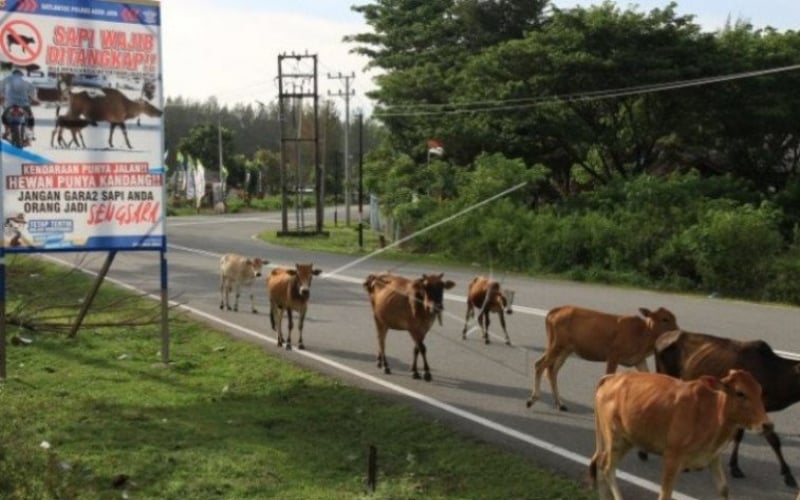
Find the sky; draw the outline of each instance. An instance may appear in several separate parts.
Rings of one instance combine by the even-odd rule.
[[[165,94],[169,97],[183,97],[202,102],[213,96],[223,105],[269,103],[278,100],[278,55],[317,55],[317,84],[320,98],[331,99],[343,110],[346,81],[355,94],[350,99],[351,114],[361,110],[368,114],[372,105],[363,93],[374,88],[373,72],[364,72],[368,60],[350,52],[354,45],[342,42],[344,36],[371,31],[360,14],[352,11],[349,6],[370,3],[368,0],[161,0],[162,28],[161,44]],[[756,28],[770,26],[781,31],[800,28],[800,0],[678,0],[677,14],[694,14],[696,22],[709,32],[723,27],[727,19],[748,21]],[[313,72],[312,58],[302,58],[299,64],[285,58],[282,67],[284,75],[291,73],[309,74]],[[637,2],[615,2],[622,10],[632,5],[642,12],[665,7],[669,1],[641,0]],[[585,7],[601,2],[576,0],[553,0],[552,4],[560,8]],[[311,81],[294,80],[296,85],[302,84],[310,91]]]

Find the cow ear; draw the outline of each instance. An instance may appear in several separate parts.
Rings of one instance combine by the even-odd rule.
[[[653,314],[649,309],[645,308],[639,308],[639,310],[642,316],[648,318],[646,317],[650,317]]]
[[[447,280],[444,284],[444,288],[447,289],[452,289],[455,285],[455,283],[451,280]]]
[[[249,258],[247,259],[245,260],[247,261],[245,261],[247,265],[253,265],[253,260]]]
[[[322,271],[321,269],[315,269],[312,271],[315,276],[321,275]]]

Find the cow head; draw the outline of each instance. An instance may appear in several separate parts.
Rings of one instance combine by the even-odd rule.
[[[646,308],[640,308],[639,310],[641,314],[646,320],[648,328],[654,333],[658,335],[670,331],[679,329],[675,316],[672,312],[662,307],[661,307],[655,311],[651,311]]]
[[[138,99],[138,106],[140,114],[143,114],[149,117],[157,118],[162,116],[163,111],[157,108],[150,103],[144,99]]]
[[[505,310],[506,314],[512,315],[513,311],[512,307],[515,296],[515,291],[507,289],[502,291],[501,299],[503,307]]]
[[[270,262],[264,259],[257,257],[255,258],[247,260],[247,264],[251,266],[253,270],[254,277],[262,277],[262,270],[264,266]]]
[[[322,272],[321,269],[314,269],[312,264],[302,264],[296,263],[294,269],[288,269],[287,271],[294,279],[294,283],[293,288],[299,296],[305,299],[309,298],[310,294],[310,289],[313,276],[317,276]]]
[[[748,371],[731,369],[725,377],[720,380],[728,399],[726,410],[733,423],[752,431],[762,433],[773,429],[773,425],[766,413],[762,397],[762,387]]]
[[[444,308],[443,303],[444,290],[453,288],[456,284],[450,280],[443,280],[443,273],[438,274],[423,274],[422,278],[415,281],[414,286],[415,294],[420,293],[419,301],[422,302],[425,311],[434,315],[438,319],[440,326],[442,323],[441,312]]]

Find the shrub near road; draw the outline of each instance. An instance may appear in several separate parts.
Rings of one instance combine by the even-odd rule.
[[[7,499],[261,499],[412,499],[523,499],[590,498],[583,485],[538,469],[521,457],[460,435],[406,407],[292,365],[252,343],[237,341],[173,311],[171,317],[172,365],[166,369],[159,361],[160,334],[158,326],[122,327],[86,327],[72,340],[54,326],[33,331],[8,327],[10,338],[18,335],[33,340],[27,346],[8,342],[8,378],[0,384],[0,498]],[[75,297],[78,289],[88,290],[89,281],[79,276],[56,280],[57,273],[30,259],[14,258],[9,265],[9,309],[12,323],[22,310],[37,311],[34,297],[45,287],[52,296]],[[153,303],[141,299],[121,301],[124,293],[105,284],[93,310],[109,311],[105,305],[114,304],[113,312],[87,318],[86,324],[102,325],[118,317],[142,317],[153,311]],[[375,494],[366,494],[367,449],[372,443],[378,449],[378,488]]]

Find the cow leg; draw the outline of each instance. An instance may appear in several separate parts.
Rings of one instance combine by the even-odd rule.
[[[473,316],[474,312],[473,307],[469,301],[468,299],[467,305],[467,309],[466,313],[465,322],[462,332],[462,340],[465,340],[468,328],[468,323],[471,317]]]
[[[672,495],[676,478],[681,468],[681,463],[678,457],[671,453],[666,452],[663,457],[661,488],[661,492],[657,500],[672,500]]]
[[[303,350],[305,349],[303,342],[302,332],[303,332],[304,319],[306,314],[306,310],[302,310],[304,311],[298,312],[298,349]]]
[[[764,433],[765,438],[772,448],[780,464],[780,472],[784,479],[785,485],[790,487],[797,488],[797,483],[791,471],[782,454],[780,440],[777,434],[771,429]]]
[[[555,360],[548,370],[547,374],[551,387],[553,395],[555,408],[561,411],[568,411],[568,409],[561,401],[558,388],[557,374],[569,356],[570,352],[561,352]]]
[[[503,310],[501,309],[498,314],[500,323],[503,331],[504,332],[505,340],[506,345],[511,345],[511,343],[509,335],[506,328],[505,316]]]
[[[423,368],[424,374],[423,376],[424,380],[428,382],[432,380],[432,376],[431,375],[430,370],[427,359],[427,348],[423,340],[419,344],[419,351],[421,355],[423,362]],[[415,363],[416,361],[416,355],[415,357]]]
[[[637,371],[642,372],[648,373],[649,372],[649,368],[646,359],[645,359],[636,365],[636,367]]]
[[[614,440],[612,437],[610,449],[606,453],[604,466],[602,469],[604,480],[608,487],[614,500],[622,500],[622,496],[616,478],[616,471],[617,465],[621,459],[629,449],[631,445],[619,440]]]
[[[113,134],[115,129],[117,125],[116,123],[110,122],[109,141],[108,139],[109,147],[113,149]]]
[[[240,296],[240,290],[241,286],[242,285],[239,284],[235,285],[235,300],[233,310],[238,313],[238,304]]]
[[[729,469],[732,477],[739,478],[743,478],[745,477],[738,464],[738,452],[740,444],[743,439],[744,435],[744,429],[741,428],[737,430],[733,440],[734,442],[729,461]]]
[[[226,292],[225,294],[226,286],[225,279],[221,277],[220,284],[220,306],[219,306],[221,310],[224,309],[226,302]]]
[[[610,358],[607,361],[606,374],[611,374],[615,373],[618,367],[618,362],[616,359]]]
[[[710,462],[709,466],[712,476],[712,480],[719,497],[727,500],[729,491],[725,474],[719,454],[717,454]]]
[[[292,331],[294,326],[293,321],[292,308],[286,308],[286,312],[288,320],[288,332],[286,340],[285,349],[290,351],[292,348],[291,341]]]
[[[252,289],[252,283],[249,288],[249,292],[251,303],[251,310],[253,314],[257,314],[258,312],[255,305],[254,295]]]
[[[490,315],[488,310],[484,310],[481,314],[482,321],[481,326],[483,331],[484,343],[488,345],[490,342],[489,335]]]
[[[375,319],[376,325],[378,347],[377,364],[378,369],[383,368],[385,374],[390,374],[391,372],[385,354],[385,341],[388,328],[386,328],[382,325]]]
[[[271,301],[270,308],[270,314],[272,329],[277,332],[277,346],[282,347],[284,339],[282,333],[282,322],[283,310],[275,303]]]
[[[534,370],[535,372],[533,388],[532,392],[526,404],[529,409],[540,397],[540,390],[542,373],[547,370],[550,364],[550,354],[547,350],[544,355],[539,358],[534,364]]]
[[[133,149],[128,138],[126,126],[124,122],[122,122],[118,124],[119,128],[122,130],[123,134],[126,144],[129,149]]]

